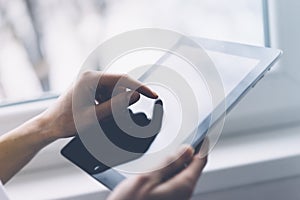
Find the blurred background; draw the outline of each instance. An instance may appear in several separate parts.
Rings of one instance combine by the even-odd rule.
[[[55,97],[64,91],[72,82],[86,58],[99,44],[117,34],[137,28],[161,28],[174,30],[188,35],[282,49],[284,53],[276,69],[262,80],[235,108],[226,118],[226,123],[221,137],[216,147],[210,156],[210,161],[195,192],[200,195],[198,199],[228,200],[237,199],[249,200],[256,199],[271,199],[275,200],[290,199],[300,199],[300,147],[300,95],[299,90],[300,78],[299,41],[300,29],[300,0],[62,0],[0,0],[0,136],[40,113],[54,103]],[[10,182],[6,185],[9,195],[14,199],[45,199],[45,193],[48,199],[99,199],[108,193],[104,187],[61,157],[59,151],[69,140],[63,140],[52,144],[46,148]]]
[[[259,45],[264,45],[263,17],[262,1],[248,0],[192,0],[186,1],[180,0],[71,0],[0,0],[0,105],[28,100],[46,98],[50,96],[59,94],[68,87],[78,72],[81,65],[90,52],[105,40],[115,35],[132,29],[150,27],[170,29],[189,35]]]

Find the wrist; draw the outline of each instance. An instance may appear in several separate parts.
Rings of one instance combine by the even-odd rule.
[[[60,138],[56,137],[55,131],[52,127],[51,129],[52,124],[50,120],[42,114],[32,119],[32,128],[35,130],[31,131],[37,136],[37,140],[41,145],[45,146],[55,141]]]
[[[18,127],[10,132],[4,135],[4,139],[2,140],[14,142],[13,143],[20,149],[17,151],[23,152],[24,156],[26,154],[30,156],[34,154],[49,144],[55,141],[56,139],[52,134],[50,130],[46,120],[40,115],[26,122],[22,125]]]

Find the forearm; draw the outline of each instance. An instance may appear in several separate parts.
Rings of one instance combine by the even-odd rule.
[[[39,116],[38,116],[17,128],[6,134],[0,137],[0,180],[4,183],[6,182],[14,175],[32,159],[37,152],[47,145],[55,140],[48,131],[46,122]]]

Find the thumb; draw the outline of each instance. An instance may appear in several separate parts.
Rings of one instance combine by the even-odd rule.
[[[156,185],[168,180],[169,179],[184,169],[185,165],[186,164],[190,163],[193,158],[194,153],[194,149],[192,147],[188,146],[185,146],[181,147],[177,154],[175,154],[166,159],[164,163],[162,164],[162,168],[157,171],[153,172],[152,177],[154,181],[153,180],[153,185]]]
[[[124,92],[117,95],[113,97],[109,100],[100,104],[95,106],[96,114],[99,121],[107,118],[111,116],[112,116],[112,107],[115,111],[119,111],[121,112],[127,109],[128,107],[129,106],[135,103],[140,99],[140,95],[138,92],[132,91],[127,91],[129,92]]]

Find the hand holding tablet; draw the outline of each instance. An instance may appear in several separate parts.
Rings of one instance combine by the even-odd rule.
[[[222,116],[232,108],[262,77],[280,56],[281,51],[277,50],[225,42],[196,38],[195,41],[199,42],[204,48],[214,63],[222,79],[226,96],[223,100],[226,106],[224,111],[221,112],[215,107],[211,109],[205,109],[210,105],[207,99],[207,92],[199,89],[200,79],[193,79],[189,80],[194,85],[194,89],[197,93],[201,112],[199,118],[200,119],[197,133],[191,145],[195,147],[199,145],[204,138],[207,130],[217,122],[219,117],[215,118],[214,121],[207,122],[212,114],[217,113],[217,116]],[[62,150],[62,154],[102,183],[110,189],[114,189],[117,185],[127,177],[133,175],[120,170],[119,166],[111,166],[99,171],[94,169],[99,163],[85,148],[80,141],[74,142],[79,139],[77,137]],[[142,150],[154,152],[157,147],[169,142],[168,134],[174,134],[174,132],[164,129],[164,124],[162,124],[162,128],[156,136],[148,140],[147,144],[147,148],[142,148]],[[176,67],[177,63],[179,71],[183,65],[178,65],[177,60],[173,60],[163,55],[164,59],[159,59],[160,63],[163,60],[165,65],[168,64]],[[143,159],[143,156],[132,161],[123,163],[126,165],[135,165],[144,163],[139,161]],[[125,140],[120,140],[119,145],[125,149],[129,150],[126,144],[130,144]],[[172,109],[164,109],[166,113],[164,115],[172,114],[174,117],[178,113],[172,113]],[[107,126],[107,134],[113,133],[114,128]],[[168,99],[161,98],[165,106],[168,107]],[[151,73],[155,73],[156,69],[145,72],[151,78]],[[94,158],[93,162],[86,158]],[[132,109],[131,115],[136,112]],[[142,76],[144,81],[147,77]],[[117,140],[117,138],[110,138],[113,140]],[[131,62],[123,62],[126,64]],[[124,164],[116,162],[116,164]],[[129,145],[132,147],[136,145]],[[110,152],[103,152],[104,154]]]
[[[169,164],[163,164],[164,167],[159,170],[145,174],[134,177],[128,178],[115,188],[114,192],[108,197],[108,200],[141,200],[139,199],[147,200],[151,200],[162,199],[167,200],[182,199],[180,200],[190,199],[192,195],[197,182],[207,162],[207,157],[198,156],[199,152],[194,155],[195,150],[190,147],[186,147],[182,147],[176,154],[170,156],[165,162]],[[203,147],[202,151],[207,151],[208,149],[207,143]],[[170,165],[167,160],[177,160],[172,163]]]

